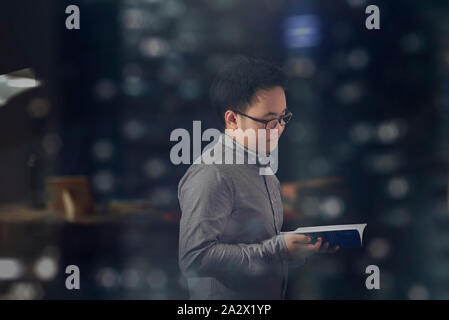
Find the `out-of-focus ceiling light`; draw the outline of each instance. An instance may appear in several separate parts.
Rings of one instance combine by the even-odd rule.
[[[35,75],[32,69],[26,68],[4,75],[0,75],[0,107],[4,105],[14,96],[26,90],[40,86],[41,82],[35,79]]]
[[[11,78],[7,80],[7,84],[9,87],[18,88],[30,88],[35,87],[39,85],[39,81],[35,80],[36,79],[24,78]]]

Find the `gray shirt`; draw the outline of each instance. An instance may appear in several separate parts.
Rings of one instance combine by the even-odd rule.
[[[289,254],[283,237],[280,233],[283,221],[283,211],[280,193],[280,183],[275,175],[261,175],[259,170],[261,163],[250,164],[256,155],[223,133],[216,145],[211,148],[213,157],[224,157],[225,152],[231,151],[234,157],[245,157],[245,164],[192,164],[178,184],[178,196],[182,213],[180,224],[179,247],[179,266],[187,281],[191,299],[284,299],[287,283]]]

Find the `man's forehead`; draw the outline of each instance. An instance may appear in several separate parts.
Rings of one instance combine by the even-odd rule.
[[[270,111],[264,114],[263,116],[274,116],[286,113],[287,109],[288,108],[282,108],[284,109],[280,112],[278,112]]]
[[[287,108],[285,104],[280,103],[268,105],[266,104],[257,103],[250,106],[246,110],[246,112],[253,115],[253,116],[262,117],[268,117],[279,116],[284,114],[287,112]]]
[[[286,104],[284,92],[282,88],[276,88],[269,90],[262,90],[258,91],[254,98],[252,103],[247,110],[252,112],[260,117],[282,115],[286,110]]]

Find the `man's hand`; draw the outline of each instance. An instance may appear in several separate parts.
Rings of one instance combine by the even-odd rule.
[[[328,253],[332,254],[338,251],[339,250],[339,246],[338,245],[333,247],[329,249],[329,242],[325,242],[325,243],[319,250],[319,252],[324,253]],[[316,243],[320,242],[321,245],[322,239],[323,238],[319,237],[317,242]]]
[[[300,234],[289,233],[283,235],[288,250],[290,255],[294,260],[306,258],[316,252],[325,253],[334,253],[339,250],[339,246],[336,246],[330,249],[329,248],[329,244],[327,241],[322,247],[322,239],[320,236],[314,244],[311,243],[312,237]]]

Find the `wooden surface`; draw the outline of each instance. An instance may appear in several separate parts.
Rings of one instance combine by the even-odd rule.
[[[120,202],[112,202],[106,205],[96,205],[96,211],[92,214],[88,214],[80,216],[76,216],[73,220],[68,220],[63,212],[55,212],[50,209],[42,209],[38,210],[30,208],[22,204],[4,204],[0,205],[0,223],[11,222],[11,223],[44,222],[92,224],[110,222],[119,222],[128,218],[142,218],[150,220],[155,220],[169,222],[176,222],[179,216],[178,212],[163,212],[146,203]]]

